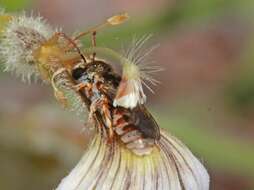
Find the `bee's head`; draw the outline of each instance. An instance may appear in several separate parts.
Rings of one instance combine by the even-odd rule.
[[[72,73],[72,77],[76,80],[78,80],[82,77],[83,78],[85,78],[89,80],[93,80],[96,74],[97,77],[104,77],[105,75],[106,74],[111,73],[113,69],[112,68],[110,65],[102,61],[95,61],[90,63],[89,63],[83,67],[80,67],[73,69]]]

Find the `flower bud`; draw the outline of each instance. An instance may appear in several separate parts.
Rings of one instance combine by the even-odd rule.
[[[127,13],[123,13],[123,14],[116,15],[111,17],[108,19],[107,18],[107,22],[111,25],[116,25],[121,24],[127,20],[128,20],[129,17]]]

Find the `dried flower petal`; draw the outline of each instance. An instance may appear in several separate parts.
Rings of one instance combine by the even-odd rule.
[[[101,136],[97,134],[91,145],[78,164],[65,179],[64,178],[56,190],[114,190],[118,189],[125,190],[142,190],[209,190],[209,177],[207,172],[203,166],[189,150],[189,149],[174,137],[162,130],[161,139],[154,148],[151,154],[144,156],[138,156],[134,154],[125,147],[116,141],[110,145],[103,140]]]

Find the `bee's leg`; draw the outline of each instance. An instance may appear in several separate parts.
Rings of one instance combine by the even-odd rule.
[[[106,126],[109,130],[109,142],[112,142],[114,136],[114,132],[113,127],[112,118],[108,102],[108,99],[104,96],[102,94],[102,97],[97,99],[98,100],[93,101],[93,102],[90,107],[90,110],[89,119],[91,119],[93,118],[93,114],[97,111],[101,111],[100,112],[102,115],[104,122]]]
[[[95,30],[92,34],[92,46],[95,47],[96,47],[96,36],[97,32]]]
[[[62,91],[60,91],[56,84],[55,78],[60,74],[66,71],[66,69],[65,68],[61,68],[59,69],[54,73],[53,74],[51,79],[51,83],[54,90],[54,94],[56,99],[57,99],[58,102],[65,107],[69,106],[67,104],[67,100]]]
[[[93,100],[90,106],[90,111],[88,119],[90,122],[93,118],[94,113],[96,112],[98,107],[99,107],[100,103],[100,99],[98,99],[94,101]]]
[[[89,91],[91,88],[92,90],[92,85],[89,83],[80,83],[76,85],[73,87],[76,91],[79,91],[85,88]]]
[[[107,98],[103,96],[102,107],[102,111],[104,115],[105,122],[106,124],[109,129],[109,142],[112,142],[114,136],[113,123],[111,112],[109,107],[109,103]]]

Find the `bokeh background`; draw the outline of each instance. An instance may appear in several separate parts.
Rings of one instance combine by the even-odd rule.
[[[208,169],[211,176],[211,190],[254,190],[254,61],[254,0],[118,0],[110,0],[106,1],[94,0],[0,0],[0,6],[11,12],[20,12],[24,10],[42,15],[55,27],[60,27],[69,34],[80,31],[102,22],[106,18],[116,13],[127,11],[131,17],[128,23],[98,33],[97,40],[98,44],[116,49],[127,44],[135,36],[141,36],[145,34],[154,34],[150,44],[161,44],[152,55],[157,64],[164,68],[163,72],[159,73],[156,78],[162,83],[154,88],[155,94],[148,93],[148,106],[156,118],[161,127],[165,128],[187,144]],[[78,161],[85,149],[92,133],[89,129],[82,130],[83,125],[67,112],[63,111],[55,101],[50,88],[40,84],[25,84],[8,73],[4,73],[1,64],[0,84],[0,189],[13,190],[40,190],[53,189]],[[84,45],[88,45],[88,41],[84,41]]]

